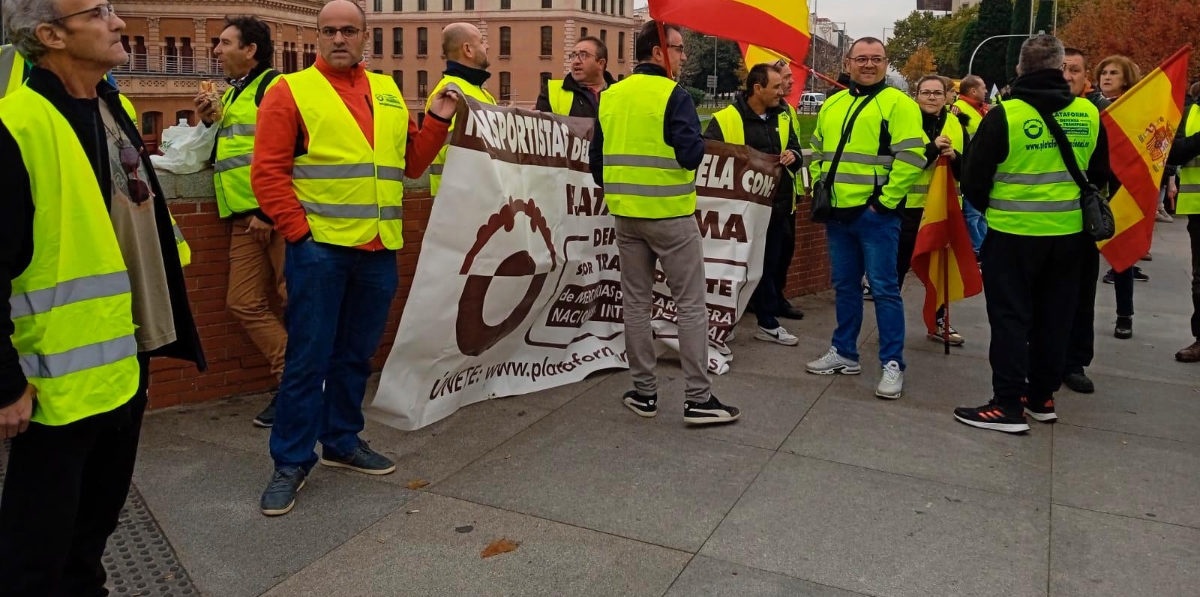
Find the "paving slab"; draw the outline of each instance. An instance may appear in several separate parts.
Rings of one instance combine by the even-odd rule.
[[[690,559],[690,554],[437,495],[425,494],[409,503],[403,511],[386,518],[266,594],[275,597],[336,596],[343,597],[391,597],[399,595],[474,597],[558,597],[571,595],[598,597],[661,596]],[[488,544],[503,537],[518,544],[518,550],[484,559],[480,555]]]
[[[1200,530],[1082,510],[1055,505],[1052,511],[1053,526],[1050,595],[1056,597],[1184,597],[1197,595],[1200,585]]]
[[[267,518],[258,509],[260,494],[269,479],[272,466],[269,458],[194,440],[177,437],[165,442],[143,439],[135,479],[150,508],[197,586],[208,596],[237,597],[258,595],[397,509],[414,496],[413,492],[362,477],[334,474],[318,466],[299,495],[295,511],[283,517]]]
[[[1064,425],[1055,430],[1054,459],[1054,503],[1096,511],[1200,528],[1200,475],[1200,445]]]
[[[1035,502],[781,453],[776,455],[702,549],[704,555],[852,591],[889,597],[980,596],[1045,597],[1049,538],[1049,507]]]
[[[696,556],[668,591],[664,597],[858,597],[862,594],[826,586],[795,578],[703,556]]]
[[[771,451],[677,433],[655,433],[653,424],[627,425],[558,411],[430,490],[436,493],[695,553],[773,453]]]
[[[1087,395],[1077,394],[1065,388],[1056,396],[1056,409],[1061,422],[1072,425],[1200,444],[1200,427],[1194,423],[1200,419],[1200,388],[1117,377],[1092,372],[1090,376],[1096,384],[1096,393]]]

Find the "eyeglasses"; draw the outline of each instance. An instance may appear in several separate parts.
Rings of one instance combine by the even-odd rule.
[[[94,18],[98,18],[102,20],[107,20],[116,14],[112,3],[106,3],[81,11],[62,16],[51,21],[53,23],[59,23],[73,17],[82,15],[89,14]]]
[[[685,46],[681,44],[680,45],[676,45],[668,44],[668,48],[672,49],[676,49],[682,53],[684,50]]]
[[[573,51],[567,54],[568,60],[573,61],[577,58],[582,61],[585,61],[594,56],[594,55],[588,52],[584,51]]]
[[[917,93],[921,97],[943,97],[947,94],[945,92],[936,90],[922,90]]]
[[[356,27],[350,26],[338,28],[330,27],[324,27],[320,29],[320,33],[323,38],[330,39],[334,39],[338,33],[341,33],[342,37],[348,40],[357,38],[363,30]]]
[[[859,56],[850,58],[857,66],[864,66],[869,63],[876,66],[881,65],[887,62],[887,58],[882,56]]]
[[[138,178],[138,168],[140,164],[140,155],[138,149],[130,145],[126,145],[120,148],[119,156],[122,168],[127,176],[127,192],[135,205],[141,205],[152,197],[151,191],[147,184]]]

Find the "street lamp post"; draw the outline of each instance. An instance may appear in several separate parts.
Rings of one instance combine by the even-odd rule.
[[[1007,34],[1005,35],[997,35],[989,37],[982,41],[975,49],[972,54],[969,62],[967,74],[973,74],[973,62],[979,50],[987,43],[995,39],[1021,37],[1031,37],[1031,35],[1021,34]]]
[[[818,12],[818,0],[813,0],[813,9],[812,18],[810,22],[813,26],[809,32],[811,37],[812,47],[810,53],[811,56],[812,72],[817,72],[817,56],[818,42],[816,32],[811,30],[815,28]],[[816,77],[810,73],[808,79],[810,82],[810,91],[816,91]]]

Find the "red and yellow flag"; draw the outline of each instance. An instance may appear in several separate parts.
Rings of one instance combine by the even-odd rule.
[[[1109,201],[1116,221],[1116,235],[1110,240],[1098,243],[1101,252],[1116,271],[1124,271],[1133,265],[1150,250],[1160,188],[1167,158],[1177,129],[1182,118],[1189,60],[1192,48],[1185,46],[1118,99],[1100,115],[1108,138],[1111,168],[1121,187]]]
[[[926,292],[923,315],[929,333],[936,332],[936,312],[939,306],[976,295],[983,291],[983,283],[962,212],[957,189],[947,158],[943,157],[938,160],[930,186],[911,262],[912,269],[925,286]]]
[[[649,10],[652,18],[661,22],[677,25],[709,35],[770,48],[797,63],[803,63],[807,55],[811,39],[809,31],[809,13],[806,0],[649,0]]]
[[[739,45],[744,57],[744,62],[747,70],[758,64],[767,63],[774,63],[781,59],[787,62],[795,80],[791,92],[785,99],[789,105],[796,106],[803,91],[807,77],[807,70],[800,63],[793,61],[778,53],[760,46],[740,42]]]

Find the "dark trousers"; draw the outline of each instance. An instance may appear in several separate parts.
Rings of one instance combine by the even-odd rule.
[[[3,494],[0,500],[0,594],[9,597],[105,597],[106,572],[101,560],[109,537],[115,530],[131,484],[145,404],[148,379],[148,359],[139,355],[140,381],[136,395],[122,407],[63,426],[30,425],[27,431],[12,440]]]
[[[1073,320],[1064,373],[1082,373],[1084,369],[1090,365],[1094,357],[1094,326],[1096,297],[1100,264],[1100,254],[1094,243],[1084,238],[1083,256],[1078,299],[1075,316]]]
[[[1082,234],[1048,237],[1026,237],[989,230],[982,250],[984,286],[991,332],[990,361],[993,371],[994,402],[1009,414],[1022,412],[1021,398],[1042,399],[1051,397],[1060,387],[1069,340],[1078,301],[1084,247]]]
[[[1114,288],[1117,307],[1116,311],[1119,317],[1132,317],[1134,314],[1134,286],[1135,282],[1134,277],[1135,265],[1122,272],[1114,272]]]
[[[787,273],[795,248],[795,215],[790,213],[790,203],[786,208],[778,207],[774,208],[768,226],[765,245],[762,277],[751,298],[752,307],[756,314],[758,325],[765,329],[774,329],[780,326],[777,316],[787,304],[784,295]]]
[[[901,218],[901,225],[897,266],[898,284],[902,290],[907,274],[911,269],[911,260],[914,252],[924,208],[905,208],[900,212]],[[940,325],[944,316],[945,308],[943,304],[937,309],[936,318]]]
[[[1187,229],[1189,233],[1192,259],[1192,291],[1193,313],[1191,320],[1191,330],[1194,337],[1200,342],[1200,215],[1189,215]]]

